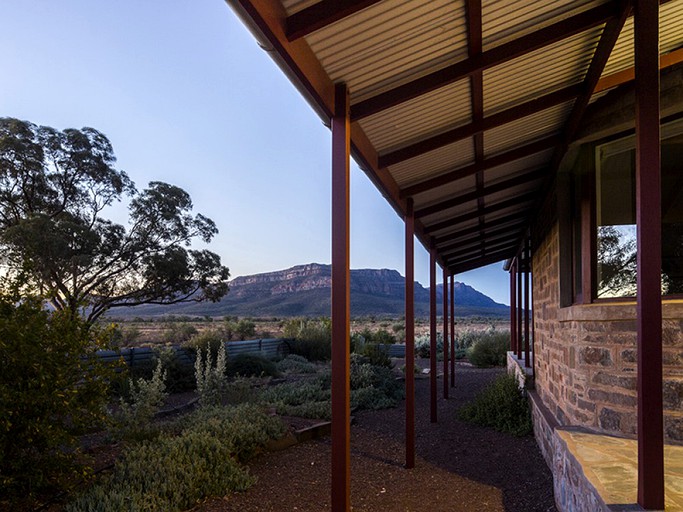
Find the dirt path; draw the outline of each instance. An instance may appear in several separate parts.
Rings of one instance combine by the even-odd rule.
[[[444,512],[460,511],[555,512],[552,490],[552,477],[532,437],[516,438],[487,429],[460,422],[454,417],[457,410],[503,370],[482,370],[458,365],[456,389],[450,388],[451,399],[438,401],[439,422],[433,425],[429,421],[429,380],[416,381],[416,425],[417,467],[411,470],[403,469],[404,406],[390,410],[359,413],[352,428],[351,469],[351,498],[353,511],[417,511]],[[247,492],[209,501],[194,509],[201,512],[250,511],[277,511],[318,512],[330,510],[330,438],[299,444],[282,452],[266,454],[249,463],[251,471],[259,481]],[[441,398],[443,384],[439,378],[438,389]]]

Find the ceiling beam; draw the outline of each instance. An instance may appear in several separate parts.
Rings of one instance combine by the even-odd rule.
[[[439,252],[445,255],[446,254],[455,249],[462,246],[468,246],[471,242],[480,240],[483,238],[487,239],[499,237],[499,235],[511,233],[516,233],[523,228],[523,221],[518,221],[518,222],[509,226],[493,230],[488,230],[484,228],[480,228],[481,224],[478,226],[479,230],[483,232],[483,237],[478,231],[476,236],[463,239],[451,242],[438,248]]]
[[[439,187],[444,186],[452,182],[474,174],[479,171],[484,171],[510,163],[516,160],[528,157],[532,155],[552,148],[556,146],[560,139],[559,137],[554,135],[514,149],[510,151],[486,158],[480,163],[471,164],[467,166],[452,170],[430,179],[406,187],[400,191],[400,196],[403,198],[412,196]]]
[[[463,244],[452,248],[448,250],[440,250],[441,256],[447,261],[449,258],[472,251],[469,249],[475,249],[481,252],[482,244],[483,244],[488,248],[493,249],[497,246],[506,243],[511,243],[518,240],[518,233],[509,231],[503,233],[498,236],[494,237],[487,236],[483,238],[479,237],[471,239],[467,244]]]
[[[482,211],[475,210],[444,221],[429,225],[425,225],[425,233],[430,234],[436,231],[442,230],[478,217],[481,215],[486,215],[512,207],[517,206],[520,204],[531,201],[537,198],[537,192],[520,195],[486,207]]]
[[[599,79],[593,92],[594,94],[634,81],[635,77],[635,70],[633,66],[629,68],[606,76],[603,76]],[[659,69],[662,70],[679,63],[683,62],[683,48],[681,48],[660,56],[660,62]]]
[[[502,251],[499,253],[492,254],[482,258],[479,258],[465,262],[456,264],[452,264],[448,266],[450,272],[454,275],[495,263],[506,260],[515,254],[510,251]]]
[[[392,151],[380,156],[379,162],[382,167],[387,167],[474,135],[479,135],[488,130],[501,126],[574,99],[583,92],[583,84],[575,84],[483,118],[483,91],[479,92],[481,105],[476,105],[477,101],[473,102],[473,122],[441,133],[420,141]],[[474,95],[474,91],[481,86],[481,76],[473,76],[473,100],[478,100]],[[481,110],[476,109],[480,106]]]
[[[379,2],[380,0],[323,0],[292,15],[287,17],[286,24],[286,33],[287,39],[291,42],[323,28],[331,24]]]
[[[482,227],[486,230],[492,228],[520,222],[526,222],[528,218],[532,214],[532,210],[524,210],[514,214],[504,216],[490,221],[465,228],[449,234],[434,238],[437,248],[442,244],[452,242],[470,234],[479,232]]]
[[[543,178],[547,172],[547,168],[535,170],[513,178],[490,185],[440,202],[432,205],[415,210],[414,216],[418,218],[441,212],[443,210],[459,206],[463,203],[484,197],[488,195],[506,190],[509,188],[522,185]]]
[[[457,258],[448,260],[447,263],[448,267],[454,266],[458,266],[466,264],[470,262],[476,263],[478,261],[487,257],[499,257],[503,255],[514,254],[516,247],[515,243],[512,243],[505,246],[501,246],[492,251],[487,254],[483,254],[481,250],[465,254]]]
[[[614,0],[562,20],[512,41],[505,43],[460,62],[437,71],[360,102],[351,106],[351,120],[356,121],[467,77],[478,71],[482,71],[549,45],[604,23],[613,17],[620,3],[620,0]]]
[[[459,251],[451,252],[449,256],[445,258],[446,263],[449,264],[457,259],[461,259],[476,255],[477,254],[484,256],[486,252],[496,252],[502,248],[507,248],[509,247],[514,248],[517,240],[510,237],[501,239],[495,243],[489,244],[488,243],[485,249],[478,245],[472,246]]]

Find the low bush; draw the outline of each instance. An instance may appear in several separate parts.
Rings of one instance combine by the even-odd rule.
[[[150,380],[140,379],[134,381],[130,378],[130,396],[127,400],[123,396],[120,400],[120,410],[114,417],[116,435],[128,439],[141,439],[153,436],[156,432],[152,425],[152,421],[155,415],[163,405],[167,396],[165,382],[166,374],[159,360]]]
[[[198,333],[197,329],[192,324],[185,322],[179,323],[171,323],[168,329],[164,333],[165,340],[168,344],[175,345],[180,345],[185,343]]]
[[[238,376],[247,377],[263,377],[268,376],[276,378],[279,374],[275,363],[261,356],[253,354],[240,354],[228,361],[227,374],[232,377]]]
[[[308,361],[306,358],[295,354],[289,354],[288,356],[276,363],[277,370],[282,373],[302,374],[315,373],[316,371],[316,366]]]
[[[423,358],[430,358],[431,346],[431,341],[429,335],[424,335],[415,338],[415,351],[416,357]],[[437,359],[439,360],[443,358],[443,340],[442,333],[438,331],[437,336],[436,344],[437,354]]]
[[[499,431],[518,436],[523,436],[532,433],[533,428],[528,400],[524,391],[519,388],[516,377],[506,374],[499,377],[481,393],[475,398],[473,402],[464,406],[458,410],[458,419],[481,425],[491,427]]]
[[[331,357],[331,324],[328,318],[323,318],[318,320],[310,319],[292,319],[287,321],[284,326],[284,336],[290,339],[289,343],[290,353],[296,354],[304,357],[310,361],[328,361]]]
[[[505,331],[493,331],[493,330],[481,334],[475,342],[468,348],[466,352],[469,362],[478,367],[485,367],[502,366],[506,365],[507,352],[510,344],[509,332]]]
[[[193,335],[186,341],[182,344],[183,348],[187,349],[196,353],[209,351],[211,357],[215,359],[217,356],[220,345],[224,343],[226,337],[223,331],[219,329],[210,329]]]
[[[67,512],[138,510],[162,510],[171,512],[185,510],[195,505],[198,500],[210,496],[223,496],[230,492],[246,490],[254,480],[239,463],[247,460],[257,453],[269,439],[274,439],[282,435],[284,427],[278,419],[267,415],[256,406],[240,406],[232,408],[203,408],[182,421],[182,432],[176,436],[164,435],[153,441],[138,444],[126,451],[111,475],[66,507]]]

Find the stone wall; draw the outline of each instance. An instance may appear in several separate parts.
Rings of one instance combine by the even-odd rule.
[[[539,397],[561,425],[584,426],[596,431],[632,437],[636,435],[636,303],[607,302],[559,308],[559,232],[556,224],[533,252],[533,304],[534,312],[536,365],[535,384]],[[663,337],[665,432],[668,442],[683,443],[683,300],[668,300],[663,303],[664,333]]]

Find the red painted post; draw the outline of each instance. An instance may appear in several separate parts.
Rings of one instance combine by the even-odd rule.
[[[331,428],[332,442],[332,472],[331,499],[333,512],[346,512],[350,510],[350,380],[349,376],[350,330],[349,210],[350,140],[349,95],[345,84],[337,84],[335,88],[335,112],[331,122],[332,134],[332,295],[331,299],[332,315],[332,424]]]
[[[443,351],[444,355],[443,368],[443,398],[448,400],[449,377],[448,379],[449,371],[449,326],[448,295],[448,270],[444,267],[443,272],[442,296],[443,294]]]
[[[436,314],[437,305],[436,304],[436,251],[432,242],[429,252],[430,268],[430,421],[433,423],[437,422],[437,337]]]
[[[513,261],[510,268],[510,332],[511,340],[510,351],[516,354],[517,346],[517,328],[516,326],[517,312],[516,297],[517,299],[516,284],[516,262]]]
[[[450,312],[451,328],[450,332],[451,356],[451,362],[450,383],[451,387],[455,387],[455,311],[454,300],[455,296],[454,291],[455,278],[454,274],[450,274]]]
[[[405,352],[405,391],[406,395],[405,408],[406,434],[405,445],[406,457],[405,468],[410,469],[415,467],[415,395],[414,372],[415,353],[414,344],[415,337],[414,320],[414,222],[413,199],[408,197],[405,220],[405,278],[406,282],[405,289]]]
[[[659,72],[658,68],[659,44],[659,2],[651,0],[636,0],[634,6],[636,101],[636,208],[637,230],[637,318],[638,464],[638,504],[645,509],[664,509],[663,407],[662,388],[661,236],[661,198]]]
[[[523,290],[522,282],[523,272],[523,262],[520,254],[517,258],[516,272],[517,282],[517,317],[516,321],[517,329],[517,353],[516,355],[518,360],[522,360],[522,353],[524,341],[523,338],[523,298],[522,294]]]
[[[529,242],[527,238],[524,251],[525,256],[524,261],[524,319],[525,361],[525,368],[530,368],[530,331],[529,327],[530,319],[530,299],[529,295],[530,285],[530,257]]]

